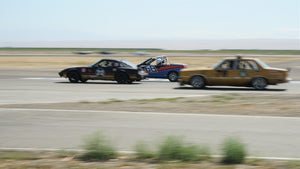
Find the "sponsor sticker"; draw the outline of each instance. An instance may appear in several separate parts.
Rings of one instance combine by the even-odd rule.
[[[99,76],[104,76],[105,71],[103,70],[105,69],[97,69],[96,71],[96,75]]]
[[[241,72],[240,71],[239,76],[245,77],[249,75],[245,72]]]

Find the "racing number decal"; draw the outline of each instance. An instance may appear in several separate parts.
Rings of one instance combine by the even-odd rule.
[[[96,70],[96,75],[101,77],[104,76],[105,72],[103,68],[100,68]]]
[[[149,65],[145,67],[145,71],[148,72],[157,72],[156,67],[153,65]]]

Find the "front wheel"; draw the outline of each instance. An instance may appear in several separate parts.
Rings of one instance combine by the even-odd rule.
[[[204,88],[205,86],[205,79],[203,77],[199,76],[196,76],[192,78],[190,82],[190,83],[193,87],[197,89]]]
[[[168,74],[168,78],[170,82],[176,82],[178,79],[178,73],[176,72],[171,72]]]
[[[267,83],[266,79],[262,78],[255,78],[254,80],[253,78],[252,85],[253,87],[258,90],[262,90],[265,89],[266,85],[267,87]]]
[[[88,79],[80,79],[80,82],[84,83],[88,81]]]
[[[71,72],[68,74],[68,78],[71,83],[77,83],[80,79],[79,74],[76,72]]]

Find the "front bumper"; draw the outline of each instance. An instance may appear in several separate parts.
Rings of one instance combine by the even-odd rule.
[[[65,72],[60,72],[58,73],[60,77],[68,78],[67,77],[67,73]]]
[[[179,76],[178,79],[178,83],[179,81],[180,86],[184,86],[186,83],[187,85],[187,83],[183,81],[182,77]]]

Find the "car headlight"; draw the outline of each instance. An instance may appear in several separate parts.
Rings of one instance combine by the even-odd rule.
[[[148,75],[149,74],[142,70],[139,70],[138,73],[139,75],[144,76]]]

